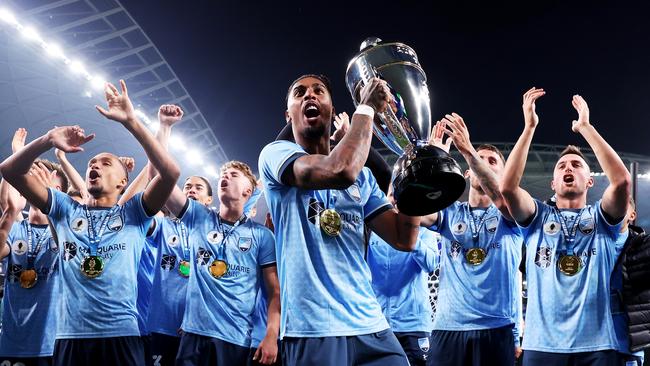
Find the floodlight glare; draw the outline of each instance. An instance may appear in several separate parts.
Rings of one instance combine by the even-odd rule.
[[[80,62],[78,61],[74,61],[70,63],[70,68],[73,73],[78,74],[85,74],[86,72],[84,65]]]
[[[15,25],[17,22],[15,17],[8,9],[4,8],[0,9],[0,19],[3,21],[12,25]]]

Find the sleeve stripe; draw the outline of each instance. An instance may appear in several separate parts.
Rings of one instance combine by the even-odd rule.
[[[388,203],[385,204],[378,207],[372,211],[366,214],[364,220],[366,221],[370,221],[377,216],[386,211],[393,208],[392,204]]]
[[[260,267],[263,268],[273,267],[277,266],[277,263],[274,259],[272,262],[264,263],[265,264],[260,264]]]
[[[281,180],[282,175],[289,164],[296,160],[298,158],[302,156],[308,154],[305,152],[295,151],[285,159],[279,167],[277,173],[277,179],[278,183],[283,184],[284,184]]]

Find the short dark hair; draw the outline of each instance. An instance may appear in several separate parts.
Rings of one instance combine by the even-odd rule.
[[[587,161],[584,155],[581,151],[580,148],[574,145],[567,145],[567,146],[560,154],[559,158],[569,154],[574,154],[580,156],[583,160]]]
[[[301,80],[309,77],[318,79],[322,82],[330,95],[331,96],[332,95],[331,84],[330,80],[327,76],[320,74],[304,74],[299,77],[292,82],[289,87],[285,98],[285,102],[288,101],[289,96],[291,93],[292,88],[295,84]]]
[[[67,192],[69,188],[69,181],[62,168],[58,163],[55,163],[46,159],[39,159],[34,160],[34,164],[43,164],[49,172],[56,171],[56,175],[61,181],[61,192]]]
[[[208,196],[212,197],[213,193],[213,190],[211,185],[207,178],[197,175],[192,175],[194,176],[190,176],[185,179],[185,182],[191,178],[194,177],[201,179],[205,184],[206,186]]]
[[[477,147],[476,151],[484,150],[488,150],[496,153],[500,158],[505,165],[506,161],[503,154],[502,153],[495,145],[489,144],[482,144]]]

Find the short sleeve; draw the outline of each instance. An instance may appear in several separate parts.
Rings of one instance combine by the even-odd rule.
[[[302,147],[292,142],[282,140],[271,143],[265,146],[261,152],[259,158],[259,170],[262,177],[270,186],[279,186],[284,184],[281,181],[282,174],[287,167],[298,158],[307,154]]]
[[[76,202],[65,193],[53,188],[48,188],[48,210],[47,214],[50,219],[55,222],[68,217],[71,206]]]
[[[149,216],[144,208],[142,200],[143,198],[143,192],[139,192],[128,200],[124,205],[123,208],[128,215],[137,223],[140,229],[144,233],[146,233],[154,217]]]
[[[151,225],[154,225],[153,230],[147,237],[147,239],[154,241],[158,241],[158,237],[162,231],[162,222],[164,218],[160,216],[156,215],[153,219]]]
[[[209,213],[210,209],[196,201],[192,199],[187,199],[187,207],[181,218],[181,222],[185,224],[190,231],[193,227],[194,228],[204,220]]]
[[[527,237],[529,233],[533,231],[541,225],[541,221],[543,218],[545,209],[550,209],[550,207],[544,203],[536,199],[535,200],[535,212],[532,218],[525,226],[524,223],[517,222],[522,234]]]
[[[261,267],[276,263],[275,244],[275,240],[274,235],[271,231],[264,227],[259,227],[259,231],[260,235],[259,239],[258,264]]]
[[[439,234],[426,228],[420,228],[420,232],[418,236],[418,241],[415,248],[411,253],[413,260],[420,266],[422,270],[428,273],[434,272],[440,261],[440,255],[437,243]]]
[[[393,207],[384,193],[379,187],[375,178],[368,168],[364,167],[362,171],[363,175],[363,178],[361,190],[368,193],[367,199],[363,207],[364,215],[364,220],[369,221],[376,217],[380,214]]]

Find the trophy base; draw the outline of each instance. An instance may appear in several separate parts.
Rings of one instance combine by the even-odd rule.
[[[414,216],[423,216],[437,212],[447,207],[460,198],[465,189],[466,182],[459,166],[453,158],[443,150],[433,146],[426,145],[414,148],[412,152],[403,154],[395,164],[393,177],[394,194],[398,210],[405,215]]]

